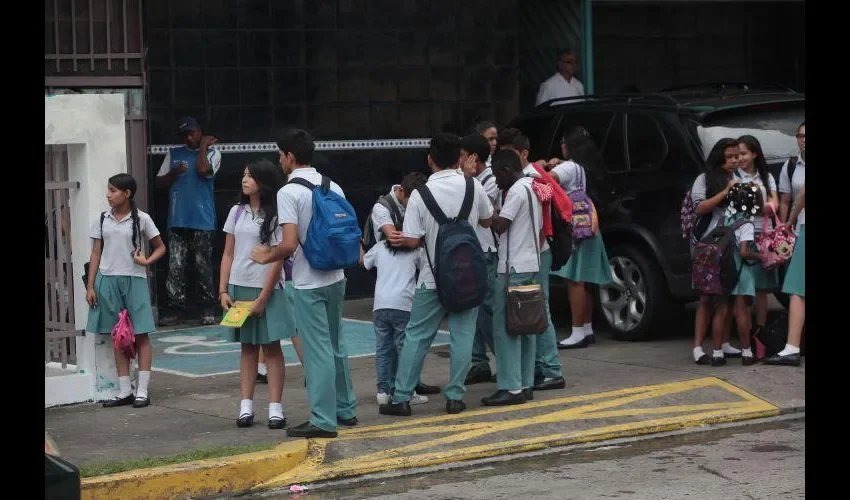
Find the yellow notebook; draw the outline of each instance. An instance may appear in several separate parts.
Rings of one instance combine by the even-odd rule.
[[[253,301],[236,301],[233,306],[229,309],[220,323],[222,326],[238,328],[241,327],[249,316]]]

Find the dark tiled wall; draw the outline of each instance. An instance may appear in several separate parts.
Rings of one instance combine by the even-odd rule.
[[[183,115],[194,115],[223,142],[268,140],[274,131],[293,125],[310,129],[320,139],[422,137],[444,129],[462,130],[484,117],[505,124],[517,111],[517,0],[187,0],[173,3],[160,0],[147,3],[146,20],[150,91],[151,143],[173,142],[173,122]]]

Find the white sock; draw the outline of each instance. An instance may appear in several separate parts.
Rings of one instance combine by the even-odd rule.
[[[583,325],[584,333],[585,331],[585,336],[590,336],[594,335],[594,333],[592,323],[586,323]]]
[[[129,376],[119,376],[119,384],[120,392],[118,396],[120,398],[124,398],[128,396],[132,395],[131,380]]]
[[[701,345],[693,348],[693,353],[694,359],[695,361],[699,361],[699,360],[705,353]]]
[[[799,354],[800,352],[800,348],[789,344],[786,344],[784,349],[778,353],[778,355],[783,356],[785,356],[795,354]]]
[[[724,353],[725,354],[740,354],[742,351],[734,347],[730,345],[730,343],[726,342],[722,344],[721,349]]]
[[[515,395],[519,394],[523,391],[519,390],[509,390],[508,392]]]
[[[571,334],[568,338],[561,341],[561,344],[565,345],[569,345],[579,343],[584,339],[585,335],[585,331],[583,326],[573,326]]]
[[[138,377],[136,397],[139,398],[148,398],[148,387],[150,379],[151,373],[150,371],[143,371],[139,370],[138,373]]]
[[[240,405],[240,416],[244,414],[253,414],[253,400],[249,399],[242,399]]]
[[[267,367],[265,363],[259,363],[258,366],[258,374],[263,375],[267,375]]]
[[[747,349],[742,349],[742,356],[745,357],[753,357],[752,349],[750,348],[745,348]]]
[[[713,350],[713,357],[716,358],[724,358],[724,354],[722,350],[722,349],[720,350]]]
[[[268,410],[269,412],[269,420],[273,417],[283,418],[284,416],[282,407],[282,403],[276,403],[270,402]]]

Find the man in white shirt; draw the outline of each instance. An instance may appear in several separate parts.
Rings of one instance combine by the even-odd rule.
[[[799,157],[791,157],[782,167],[779,178],[780,208],[780,220],[787,222],[794,200],[796,200],[802,188],[805,184],[805,121],[798,128],[796,137],[800,153]],[[803,209],[798,216],[798,222],[794,232],[799,233],[799,229],[801,225],[805,224],[805,209]],[[793,169],[789,167],[791,159],[796,159],[796,163]]]
[[[447,400],[446,409],[449,414],[461,413],[466,407],[462,400],[465,393],[464,380],[469,369],[477,312],[477,306],[461,312],[449,313],[440,303],[430,262],[434,262],[437,236],[439,225],[426,206],[418,189],[411,196],[407,206],[402,234],[390,237],[391,245],[418,248],[425,241],[427,266],[423,266],[418,281],[395,382],[395,390],[391,403],[380,406],[379,412],[386,415],[411,416],[409,402],[421,373],[424,359],[443,318],[447,315],[450,334],[450,379],[443,392]],[[426,186],[447,218],[457,217],[466,196],[466,178],[457,171],[460,151],[459,139],[451,134],[441,133],[432,138],[428,158],[432,173]],[[481,183],[473,183],[472,206],[467,219],[471,226],[489,227],[493,209]]]
[[[313,214],[313,193],[304,186],[291,182],[293,178],[301,178],[315,185],[321,185],[322,176],[311,164],[315,146],[311,135],[305,130],[296,129],[286,134],[278,143],[281,164],[290,181],[279,190],[277,195],[278,221],[283,227],[282,242],[271,249],[258,246],[252,252],[251,259],[262,264],[285,259],[294,254],[293,275],[295,318],[304,353],[304,367],[312,418],[299,426],[287,429],[287,435],[293,437],[337,437],[337,423],[349,426],[357,425],[356,400],[352,385],[347,352],[341,336],[342,312],[346,281],[343,270],[321,271],[311,266],[299,242],[305,241]],[[335,183],[330,181],[330,189],[344,198],[344,191]]]
[[[495,277],[498,258],[497,247],[493,231],[489,228],[477,226],[475,230],[484,252],[488,270],[488,294],[478,310],[478,314],[471,361],[472,365],[465,381],[467,385],[490,381],[492,377],[489,361],[486,352],[487,347],[495,354],[492,327],[492,321],[493,281]],[[477,179],[482,185],[491,203],[494,207],[498,206],[499,189],[491,169],[485,165],[484,158],[490,158],[490,146],[487,139],[482,135],[475,133],[462,138],[460,146],[460,155],[462,171],[467,176]]]
[[[540,233],[542,226],[542,204],[532,190],[532,178],[523,175],[519,157],[511,151],[501,150],[493,154],[492,167],[500,189],[507,192],[502,208],[493,222],[493,231],[499,235],[498,268],[494,282],[493,301],[493,331],[497,370],[497,392],[481,399],[484,406],[498,406],[520,404],[533,400],[535,357],[538,335],[509,335],[506,326],[506,286],[539,285],[541,277],[541,261],[539,249]]]
[[[535,104],[536,106],[553,99],[578,96],[583,96],[585,93],[583,85],[575,76],[578,65],[577,58],[572,49],[566,49],[559,53],[557,61],[557,72],[540,85]]]
[[[545,295],[548,325],[546,332],[537,336],[535,385],[533,389],[537,391],[546,390],[562,389],[566,386],[557,346],[557,337],[551,317],[549,301],[550,294],[549,273],[552,263],[552,255],[548,243],[544,240],[540,248],[541,268],[545,271],[540,273],[540,281]],[[508,128],[501,131],[498,138],[498,145],[501,150],[511,150],[519,156],[523,170],[523,175],[531,177],[538,177],[539,175],[534,167],[528,160],[530,145],[528,138],[515,128]]]

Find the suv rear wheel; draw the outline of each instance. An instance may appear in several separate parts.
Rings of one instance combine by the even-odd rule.
[[[664,311],[671,306],[670,294],[662,271],[655,261],[649,257],[638,247],[626,244],[615,247],[608,255],[614,281],[611,285],[598,286],[598,302],[602,319],[615,338],[630,341],[644,340],[650,337],[651,329],[660,327],[660,320]]]

